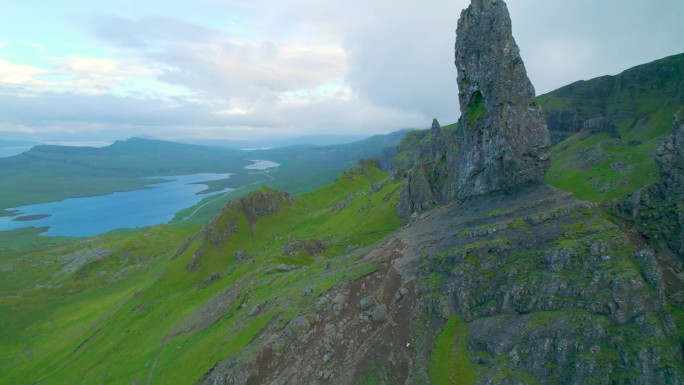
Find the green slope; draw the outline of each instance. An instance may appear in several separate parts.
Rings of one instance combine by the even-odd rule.
[[[216,363],[239,353],[254,338],[273,328],[282,328],[291,318],[315,307],[314,298],[330,288],[375,270],[374,263],[358,261],[363,249],[396,230],[401,224],[396,215],[396,204],[400,186],[372,164],[365,162],[322,189],[292,199],[275,190],[263,188],[233,203],[201,231],[195,226],[160,226],[129,234],[104,236],[85,240],[66,240],[64,245],[22,247],[3,253],[0,263],[3,279],[0,288],[0,369],[4,381],[15,384],[34,384],[113,383],[194,384]],[[325,248],[312,255],[290,251],[294,240],[318,240]],[[247,315],[254,304],[260,304],[262,310],[255,316]],[[301,296],[302,289],[311,287],[312,295]]]
[[[618,126],[621,139],[626,142],[638,141],[644,142],[659,136],[669,131],[673,113],[679,106],[684,105],[684,54],[679,54],[629,69],[616,76],[605,76],[586,81],[579,81],[538,97],[537,102],[543,107],[554,144],[581,130],[584,122],[590,119],[603,116],[609,118]]]
[[[556,187],[572,192],[580,199],[602,202],[627,194],[655,181],[658,177],[654,156],[663,137],[671,130],[674,112],[684,106],[684,53],[635,67],[615,76],[606,76],[586,81],[577,82],[536,98],[543,108],[552,137],[556,143],[552,151],[552,165],[547,175],[547,180]],[[606,117],[616,128],[616,132],[599,132],[583,129],[584,122],[597,117]]]

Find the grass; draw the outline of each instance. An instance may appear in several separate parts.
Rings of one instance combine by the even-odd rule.
[[[473,125],[482,117],[486,114],[486,110],[484,101],[483,96],[478,91],[472,98],[468,106],[466,117],[466,121],[469,127]]]
[[[344,254],[350,245],[364,247],[374,243],[395,231],[402,224],[395,214],[400,182],[388,180],[385,173],[373,167],[364,167],[364,171],[345,173],[335,182],[316,191],[299,195],[292,203],[284,203],[278,212],[258,218],[251,224],[238,204],[230,205],[205,228],[188,222],[83,239],[55,239],[53,244],[35,245],[17,242],[16,247],[0,256],[0,345],[0,370],[8,383],[46,383],[55,384],[90,383],[194,383],[219,361],[241,354],[250,342],[264,333],[275,333],[294,316],[315,314],[315,297],[335,286],[377,270],[375,263],[358,261],[358,254]],[[326,246],[324,256],[291,258],[280,255],[289,238],[322,240]],[[247,314],[254,304],[261,304],[263,311],[252,318]],[[275,268],[283,262],[298,268],[281,273]],[[250,259],[238,261],[234,256],[237,250],[244,251]],[[300,296],[304,287],[314,287],[314,293],[306,297]],[[386,180],[381,190],[372,193],[371,185]],[[235,224],[237,232],[223,232]],[[186,267],[196,261],[198,266],[191,270]],[[22,235],[16,233],[13,239],[20,240]]]
[[[660,140],[656,139],[637,145],[628,145],[605,134],[596,134],[585,138],[580,134],[575,134],[552,148],[552,162],[546,177],[548,182],[558,188],[571,192],[580,199],[598,202],[604,202],[630,193],[655,181],[659,176],[653,155]]]
[[[619,128],[621,138],[626,142],[633,141],[647,141],[666,133],[672,125],[672,115],[679,107],[679,89],[683,81],[684,55],[679,54],[629,69],[616,76],[604,76],[586,81],[576,82],[536,98],[537,103],[543,107],[545,113],[553,115],[564,112],[572,112],[580,123],[588,119],[605,116],[611,119]],[[557,135],[560,127],[552,124],[549,128]],[[562,138],[572,134],[567,132],[557,137]]]
[[[458,317],[452,317],[447,322],[438,336],[432,351],[432,355],[430,363],[430,376],[431,384],[436,385],[469,385],[474,384],[477,380],[477,368],[470,360],[471,354],[467,346],[467,342],[468,324]]]
[[[39,234],[47,230],[47,228],[42,228],[28,227],[30,228],[25,228],[7,231],[0,231],[0,252],[4,253],[16,250],[25,250],[29,248],[39,248],[49,246],[55,246],[73,241],[71,239],[63,237],[41,237]]]

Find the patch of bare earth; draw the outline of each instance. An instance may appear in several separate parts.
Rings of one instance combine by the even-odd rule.
[[[313,317],[310,328],[305,334],[295,339],[288,339],[284,346],[274,342],[262,347],[257,356],[257,369],[247,384],[350,384],[368,376],[381,375],[393,384],[411,384],[416,367],[421,365],[413,365],[419,350],[414,349],[416,336],[411,329],[415,322],[415,316],[421,314],[412,282],[405,281],[394,267],[393,262],[402,256],[405,245],[399,238],[391,238],[366,256],[366,260],[375,260],[378,264],[377,271],[353,282],[346,287],[331,291],[319,299],[321,311]]]

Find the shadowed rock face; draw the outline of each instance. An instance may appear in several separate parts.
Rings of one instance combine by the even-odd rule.
[[[656,155],[656,161],[662,177],[655,183],[645,187],[627,197],[616,201],[609,205],[613,208],[632,218],[642,234],[646,237],[652,247],[661,251],[664,249],[669,250],[664,255],[673,254],[669,258],[665,258],[664,262],[671,267],[665,270],[677,272],[669,278],[668,294],[677,298],[678,302],[684,303],[684,275],[680,273],[684,270],[684,127],[681,116],[676,114],[671,134],[666,136],[660,146]]]
[[[461,13],[457,31],[455,63],[458,71],[459,100],[462,114],[459,124],[459,161],[456,180],[456,196],[461,199],[507,189],[528,182],[542,180],[549,164],[549,134],[541,108],[534,101],[535,94],[511,31],[511,21],[505,2],[498,0],[473,0],[470,6]]]

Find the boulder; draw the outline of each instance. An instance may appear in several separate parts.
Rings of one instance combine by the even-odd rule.
[[[286,337],[292,340],[301,339],[306,333],[310,329],[311,325],[307,318],[303,316],[299,316],[292,319],[287,325],[284,330],[284,333]]]

